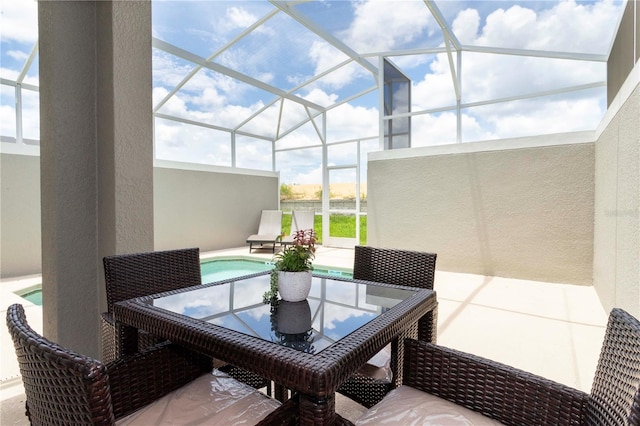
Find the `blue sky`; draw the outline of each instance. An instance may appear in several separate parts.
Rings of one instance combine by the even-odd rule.
[[[360,65],[353,62],[305,86],[300,84],[348,59],[346,55],[281,10],[232,46],[228,43],[277,8],[267,1],[153,1],[153,37],[205,58],[215,55],[212,62],[237,71],[264,84],[287,91],[312,104],[327,107],[374,87],[376,78],[365,62],[370,61],[376,69],[379,62],[376,53],[410,49],[432,49],[420,55],[391,56],[391,60],[412,80],[412,108],[414,112],[456,105],[449,61],[445,54],[432,51],[443,46],[443,35],[423,1],[322,1],[292,6],[295,11],[364,58]],[[157,113],[202,122],[216,128],[197,128],[170,120],[156,119],[156,155],[160,158],[228,165],[231,157],[230,135],[216,127],[235,129],[272,138],[295,127],[300,120],[315,112],[291,102],[269,106],[275,95],[212,70],[199,70],[181,89],[158,108]],[[618,0],[583,1],[447,1],[436,1],[439,10],[462,45],[607,55],[624,3]],[[605,81],[607,64],[581,61],[463,52],[461,98],[462,105]],[[544,128],[549,133],[593,129],[605,112],[604,86],[575,92],[469,108],[462,111],[463,142],[523,136]],[[30,0],[1,0],[2,18],[0,78],[16,80],[37,39],[37,2]],[[329,111],[327,118],[327,142],[376,136],[378,123],[377,92],[373,92]],[[172,89],[194,70],[194,64],[155,47],[153,51],[154,104],[158,106]],[[455,143],[456,111],[440,111],[413,117],[413,146]],[[278,159],[290,182],[318,181],[319,165],[314,150],[280,153]],[[238,166],[271,167],[270,143],[250,136],[238,136]],[[278,148],[315,146],[321,143],[315,127],[308,123],[278,143]],[[11,89],[2,84],[0,110],[2,135],[15,131],[15,113]],[[37,112],[37,96],[25,96],[24,135],[37,135],[37,113],[29,114],[29,107]],[[37,59],[25,78],[25,83],[37,84]],[[334,163],[341,163],[336,146]],[[316,171],[298,165],[308,162]],[[262,113],[249,122],[243,122],[264,109]],[[281,128],[275,127],[279,117],[283,118]],[[561,114],[563,120],[548,120]]]

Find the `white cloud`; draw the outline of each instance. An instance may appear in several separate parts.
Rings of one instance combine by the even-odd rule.
[[[226,16],[226,20],[232,27],[243,28],[248,27],[257,21],[257,17],[252,14],[243,8],[235,7],[231,7],[227,9]]]
[[[0,3],[0,13],[2,17],[2,30],[0,33],[0,38],[2,42],[13,41],[24,43],[35,43],[38,37],[37,18],[37,9],[38,5],[36,1],[28,0],[2,0]]]
[[[428,24],[432,19],[430,13],[424,3],[420,1],[360,1],[354,3],[354,9],[355,18],[348,31],[342,36],[347,44],[354,47],[356,51],[370,52],[391,50],[424,36]]]
[[[517,5],[504,9],[497,9],[488,15],[482,28],[480,11],[470,8],[460,11],[453,21],[452,28],[462,44],[556,51],[606,53],[611,39],[612,25],[619,16],[619,6],[606,0],[593,5],[578,4],[574,1],[560,2],[541,12]],[[462,103],[485,101],[534,93],[606,80],[606,64],[590,62],[462,52]],[[586,98],[576,102],[575,108],[567,104],[568,94],[561,101],[551,98],[541,99],[473,109],[463,116],[463,140],[476,140],[540,133],[540,129],[547,131],[568,131],[593,128],[604,112],[601,102],[601,92],[589,91],[571,95]],[[439,54],[423,78],[413,84],[413,111],[456,105],[447,55]],[[435,144],[433,134],[447,141],[452,140],[445,131],[455,131],[448,114],[413,120],[414,135],[413,142]],[[550,123],[549,117],[563,117]],[[492,115],[489,111],[500,111],[499,115]],[[584,25],[586,21],[595,25]],[[425,123],[423,128],[417,123]]]
[[[473,42],[477,36],[480,23],[480,13],[475,9],[466,9],[459,12],[452,24],[452,30],[459,42],[463,44],[469,44]]]

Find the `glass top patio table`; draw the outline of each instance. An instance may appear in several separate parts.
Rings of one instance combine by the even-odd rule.
[[[310,294],[305,302],[287,303],[281,300],[276,307],[262,302],[263,295],[269,288],[270,272],[265,272],[239,278],[122,301],[114,304],[113,315],[120,332],[119,356],[137,351],[137,329],[141,329],[260,375],[297,394],[293,409],[300,424],[333,424],[340,417],[335,414],[335,393],[338,387],[387,344],[392,343],[392,367],[396,384],[401,377],[401,339],[415,337],[432,326],[430,314],[437,308],[436,294],[433,290],[314,275]],[[289,400],[277,411],[289,413],[293,404]]]
[[[322,277],[313,277],[311,291],[307,299],[300,302],[290,302],[279,300],[275,303],[263,303],[263,294],[269,287],[269,275],[261,274],[248,279],[241,279],[211,286],[205,286],[189,291],[144,300],[155,307],[220,326],[232,330],[309,353],[317,353],[351,333],[405,299],[415,294],[414,289],[389,288]]]

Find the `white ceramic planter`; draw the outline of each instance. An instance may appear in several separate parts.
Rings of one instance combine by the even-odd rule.
[[[309,294],[312,280],[312,275],[311,271],[299,272],[294,272],[278,271],[278,290],[281,298],[286,301],[295,302],[305,300]]]

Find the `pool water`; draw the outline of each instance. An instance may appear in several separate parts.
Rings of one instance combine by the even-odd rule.
[[[274,268],[272,262],[246,260],[244,259],[219,259],[202,262],[201,267],[202,283],[209,283],[233,278],[245,275],[268,271]]]
[[[265,272],[273,269],[273,263],[269,261],[261,261],[246,259],[213,259],[201,262],[201,267],[202,283],[209,283],[261,272]],[[23,298],[38,306],[42,306],[42,289],[37,289],[20,295]],[[352,278],[352,273],[344,271],[315,268],[313,273],[322,275]]]
[[[27,300],[36,305],[41,306],[42,304],[42,290],[40,289],[36,289],[25,294],[19,295],[23,298]]]
[[[246,259],[216,259],[209,261],[205,261],[201,264],[202,282],[207,283],[229,279],[255,273],[269,271],[273,269],[273,262],[267,261],[262,261]],[[349,272],[319,268],[314,268],[313,273],[323,275],[344,277],[351,278],[353,273]]]

